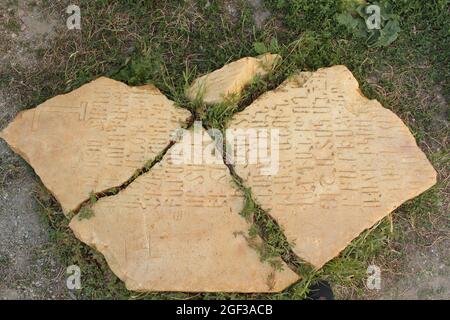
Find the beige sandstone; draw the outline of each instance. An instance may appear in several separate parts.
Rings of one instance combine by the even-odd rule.
[[[280,55],[272,54],[265,54],[257,57],[246,57],[233,62],[226,65],[221,68],[210,73],[197,78],[188,89],[186,93],[187,97],[193,102],[196,98],[201,98],[204,103],[209,104],[213,104],[222,102],[228,97],[235,94],[239,95],[245,86],[249,85],[256,76],[264,77],[274,67],[277,61],[281,59]]]
[[[416,143],[408,129],[397,116],[374,100],[369,100],[360,93],[357,81],[345,66],[335,66],[312,73],[303,72],[287,80],[277,89],[266,93],[233,118],[230,129],[261,128],[278,128],[280,133],[279,171],[272,175],[264,175],[261,169],[265,164],[251,165],[236,164],[236,171],[252,189],[258,201],[280,223],[298,255],[318,268],[337,255],[357,236],[403,203],[431,187],[436,181],[436,173]],[[245,236],[250,226],[239,214],[244,202],[243,196],[231,185],[229,173],[219,156],[215,164],[177,162],[170,151],[163,160],[116,195],[100,199],[93,207],[94,217],[82,220],[76,215],[69,224],[78,238],[103,253],[111,268],[131,290],[144,291],[241,292],[278,292],[298,280],[298,276],[283,264],[283,271],[276,271],[269,264],[261,262],[257,252],[249,246]],[[78,207],[92,193],[120,185],[167,146],[174,131],[186,124],[190,112],[177,108],[153,86],[133,87],[102,77],[68,94],[53,98],[33,109],[22,112],[0,135],[11,147],[26,159],[61,204],[65,213]],[[220,102],[229,94],[238,93],[257,75],[263,76],[278,57],[273,54],[262,57],[241,59],[195,81],[188,94],[192,100],[200,87],[204,88],[204,101],[209,104]],[[171,151],[192,149],[191,141],[184,140],[175,144]]]
[[[280,161],[278,173],[274,175],[261,175],[261,165],[236,164],[236,171],[252,189],[257,199],[282,226],[288,239],[294,243],[294,251],[302,258],[319,267],[334,257],[364,230],[372,226],[407,200],[420,194],[436,183],[436,173],[424,154],[418,147],[412,134],[397,116],[375,100],[369,100],[360,93],[357,81],[345,66],[336,66],[311,73],[302,73],[287,80],[278,89],[266,93],[240,113],[236,114],[229,128],[280,128]]]
[[[117,195],[100,199],[92,208],[95,214],[92,218],[80,220],[76,215],[69,225],[79,239],[98,250],[103,254],[114,273],[125,282],[128,289],[140,291],[238,292],[278,292],[299,279],[285,264],[282,271],[276,271],[269,264],[261,262],[258,253],[249,246],[245,236],[250,226],[239,214],[243,206],[243,196],[231,184],[231,179],[228,170],[218,157],[218,164],[205,164],[180,163],[176,153],[171,151],[147,173],[139,177],[125,189]],[[192,147],[192,141],[183,140],[174,145],[184,147]],[[203,142],[210,144],[210,137]]]
[[[102,77],[67,94],[55,97],[33,109],[24,111],[0,134],[13,149],[27,160],[60,203],[65,213],[77,208],[89,196],[90,192],[99,192],[122,184],[139,168],[163,150],[170,143],[170,134],[176,129],[185,124],[190,114],[187,110],[175,108],[174,103],[161,94],[155,86],[130,87],[118,81]]]

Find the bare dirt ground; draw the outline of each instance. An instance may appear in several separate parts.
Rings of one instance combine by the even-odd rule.
[[[25,161],[11,151],[4,141],[0,139],[0,299],[70,299],[71,295],[66,288],[65,272],[66,268],[49,248],[49,232],[47,224],[42,221],[38,212],[39,204],[35,196],[40,186],[39,179]],[[442,232],[442,237],[433,237],[432,243],[410,243],[401,250],[404,254],[401,270],[382,279],[382,288],[380,292],[370,294],[372,298],[387,299],[450,299],[450,242],[448,238],[449,226],[445,223],[436,227]],[[51,43],[54,35],[66,25],[61,13],[43,12],[39,10],[41,1],[3,1],[0,5],[0,75],[7,74],[13,69],[31,70],[39,68],[40,60],[39,52]],[[0,87],[0,131],[25,107],[26,96],[30,90],[17,90],[22,82],[26,86],[24,79],[14,78],[15,89],[10,91],[8,87]],[[255,8],[254,16],[256,25],[262,25],[270,14],[263,8],[260,0],[250,0],[249,4]],[[228,9],[233,15],[233,6]],[[410,232],[415,232],[413,225]]]
[[[35,199],[34,195],[39,185],[38,179],[31,168],[17,155],[11,151],[5,142],[1,139],[0,147],[0,299],[55,299],[68,297],[65,287],[65,267],[61,265],[56,257],[48,249],[49,233],[46,225],[42,222],[37,209],[38,204]],[[0,4],[0,17],[1,21],[0,34],[0,70],[0,74],[5,74],[13,68],[38,68],[39,62],[36,52],[46,46],[54,33],[54,27],[58,22],[38,10],[38,6],[31,6],[27,3],[20,1],[17,10],[5,3]],[[0,92],[0,128],[3,129],[16,115],[23,106],[21,100],[20,92],[10,91],[6,88],[2,88]],[[14,79],[19,82],[23,79]]]
[[[419,248],[413,245],[407,249],[406,260],[406,267],[403,268],[402,273],[397,279],[388,281],[383,287],[381,298],[384,299],[449,299],[450,293],[450,265],[448,247],[449,243],[447,241],[440,244],[433,244],[432,246]]]

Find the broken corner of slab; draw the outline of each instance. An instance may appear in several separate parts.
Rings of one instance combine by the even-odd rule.
[[[249,164],[235,164],[236,172],[252,190],[256,199],[282,227],[288,240],[294,244],[294,252],[301,258],[319,268],[336,256],[356,237],[364,230],[371,227],[407,200],[415,197],[436,184],[436,172],[424,154],[417,145],[413,136],[401,119],[377,101],[368,99],[360,92],[358,82],[345,66],[335,66],[330,68],[324,68],[312,73],[301,73],[288,79],[277,89],[265,93],[243,111],[235,115],[229,129],[245,129],[254,128],[279,129],[279,167],[274,175],[263,175],[260,166]]]
[[[281,60],[281,56],[269,53],[256,57],[246,57],[230,63],[217,70],[197,78],[186,91],[186,95],[190,101],[201,101],[208,105],[220,103],[234,97],[238,97],[245,87],[249,85],[257,77],[265,77],[277,64]]]
[[[186,125],[190,114],[187,110],[175,107],[174,103],[166,98],[156,87],[149,85],[138,87],[130,87],[125,84],[105,77],[101,77],[69,93],[52,98],[35,108],[21,112],[11,124],[0,134],[15,152],[19,154],[30,164],[46,186],[60,203],[65,213],[75,210],[84,200],[88,199],[91,192],[101,192],[109,188],[120,186],[148,161],[156,157],[170,142],[170,136],[173,131]]]
[[[69,225],[80,240],[100,251],[105,257],[110,267],[117,276],[124,281],[128,290],[141,291],[225,292],[279,292],[298,280],[298,276],[283,263],[283,270],[276,270],[270,265],[261,261],[258,253],[250,247],[246,236],[251,225],[239,214],[243,207],[244,197],[231,183],[231,177],[219,155],[217,164],[208,165],[187,163],[180,163],[177,152],[191,146],[192,141],[184,140],[178,143],[182,147],[170,152],[148,172],[138,178],[117,195],[100,199],[92,208],[95,214],[91,218],[80,220],[76,215]],[[212,142],[208,135],[206,142]]]

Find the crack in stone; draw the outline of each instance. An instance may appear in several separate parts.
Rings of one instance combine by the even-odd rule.
[[[220,141],[216,141],[214,137],[210,135],[213,140],[217,143],[223,142],[221,150],[223,150],[222,160],[227,167],[231,176],[239,189],[245,194],[245,201],[252,201],[255,205],[254,212],[252,216],[252,223],[256,226],[259,236],[266,245],[270,246],[269,241],[269,237],[275,233],[275,237],[281,241],[274,249],[282,252],[279,256],[286,264],[293,271],[303,278],[308,278],[315,270],[314,266],[308,262],[302,259],[294,253],[292,246],[287,239],[279,223],[258,204],[253,195],[250,188],[246,187],[244,181],[236,172],[233,164],[229,163],[231,158],[227,155],[226,140]],[[266,93],[276,90],[286,79],[282,72],[275,71],[273,75],[275,79],[271,81],[266,81],[265,88],[258,88],[255,90],[248,85],[244,90],[242,96],[243,98],[238,101],[236,110],[233,114],[233,116],[241,112]],[[298,83],[299,87],[303,86],[313,74],[312,72],[300,72],[297,79],[301,79]],[[209,134],[209,130],[216,129],[207,123],[202,125]],[[275,230],[269,231],[267,227],[268,223],[274,226]],[[200,117],[197,113],[195,119],[201,121]],[[214,107],[213,104],[210,108]]]
[[[255,206],[251,218],[253,225],[255,225],[258,231],[258,235],[266,245],[273,247],[278,252],[283,252],[279,256],[286,264],[290,269],[303,278],[307,278],[315,269],[312,265],[295,254],[281,227],[275,219],[263,209],[261,207],[254,198],[250,188],[246,187],[242,178],[237,174],[233,165],[229,163],[226,150],[226,140],[223,140],[223,149],[222,159],[236,185],[243,193],[245,197],[245,201],[252,201]],[[271,245],[268,237],[275,236],[275,238],[280,239],[275,246]],[[269,231],[267,227],[268,224],[272,225],[275,230]],[[205,125],[205,130],[213,129]]]
[[[120,192],[125,189],[138,178],[148,172],[158,163],[162,161],[164,157],[167,153],[178,141],[171,140],[167,145],[156,157],[150,160],[142,167],[136,170],[132,176],[119,186],[111,187],[103,191],[92,193],[89,198],[83,201],[77,208],[72,211],[71,218],[79,214],[83,208],[88,207],[92,205],[92,198],[95,197],[95,202],[103,198],[117,195]],[[195,113],[188,109],[192,114],[192,115],[187,121],[186,125],[180,128],[185,129],[189,129],[192,125],[194,123]]]
[[[243,180],[235,171],[234,166],[230,164],[226,164],[232,177],[241,190],[246,191],[245,193],[247,199],[247,193],[249,198],[245,201],[252,201],[255,206],[253,212],[252,219],[258,230],[258,234],[267,245],[275,247],[275,251],[283,251],[280,255],[281,259],[295,272],[302,277],[306,277],[316,269],[312,265],[295,254],[281,227],[277,221],[261,207],[257,201],[255,200],[250,188],[246,187]],[[270,245],[270,236],[275,236],[278,240],[276,245]],[[269,230],[267,225],[271,225],[275,230]]]
[[[278,253],[279,258],[294,272],[303,278],[307,278],[315,271],[315,267],[295,254],[281,227],[275,219],[263,209],[255,200],[250,188],[246,187],[242,178],[237,174],[233,165],[229,160],[230,158],[227,153],[226,140],[216,141],[216,137],[209,134],[210,130],[215,129],[207,124],[203,124],[203,128],[205,129],[216,144],[222,142],[222,146],[221,150],[223,150],[222,159],[224,164],[227,168],[236,186],[243,192],[246,202],[251,201],[255,205],[251,219],[251,223],[257,228],[258,236],[263,240],[264,244],[273,248],[275,251],[283,253]],[[241,100],[240,106],[240,110],[234,113],[235,114],[243,110],[261,96],[269,90],[253,94],[249,94],[244,104]],[[279,240],[276,246],[270,245],[269,236],[274,236]],[[272,225],[275,230],[268,231],[267,224]],[[280,84],[272,83],[269,87],[275,88]]]

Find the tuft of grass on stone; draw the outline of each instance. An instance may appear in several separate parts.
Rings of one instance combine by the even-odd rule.
[[[91,208],[86,206],[81,208],[77,215],[77,217],[79,221],[86,220],[92,218],[95,214],[94,210]]]
[[[92,191],[89,196],[89,201],[91,206],[95,204],[96,203],[98,199],[96,194]]]

